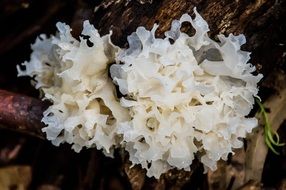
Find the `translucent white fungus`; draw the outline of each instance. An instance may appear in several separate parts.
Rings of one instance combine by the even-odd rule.
[[[41,35],[32,46],[33,52],[31,56],[31,61],[21,64],[26,68],[22,69],[18,66],[18,76],[29,76],[34,77],[34,81],[35,87],[43,90],[46,99],[50,99],[53,104],[45,112],[42,121],[48,126],[43,129],[47,136],[47,139],[51,140],[53,144],[58,145],[63,142],[73,144],[72,148],[78,152],[84,147],[92,147],[96,146],[99,149],[103,149],[105,153],[109,154],[113,146],[117,144],[115,135],[117,123],[128,119],[128,113],[125,109],[121,107],[116,97],[116,91],[112,82],[108,77],[108,71],[107,67],[114,59],[116,49],[109,41],[110,35],[100,37],[97,30],[87,21],[85,21],[80,41],[72,37],[70,27],[62,23],[58,23],[57,27],[59,31],[58,35],[47,38],[45,35]]]
[[[207,34],[209,27],[205,20],[194,10],[196,16],[193,20],[189,15],[185,14],[178,20],[173,21],[171,30],[165,33],[165,39],[155,38],[156,24],[150,32],[141,26],[135,32],[128,37],[129,48],[120,52],[116,58],[118,63],[111,66],[111,76],[113,80],[119,87],[121,93],[126,96],[121,99],[121,105],[129,109],[131,120],[120,123],[117,130],[123,137],[123,145],[129,153],[132,164],[141,164],[147,171],[147,175],[159,178],[161,174],[172,168],[188,170],[196,154],[207,169],[215,170],[217,161],[221,159],[227,160],[228,153],[232,153],[232,148],[240,148],[244,143],[240,140],[257,125],[257,120],[253,118],[246,118],[254,104],[254,98],[258,92],[257,84],[262,77],[261,73],[255,77],[252,73],[256,70],[248,61],[251,53],[240,50],[240,46],[246,42],[244,35],[235,36],[231,34],[227,37],[218,34],[219,42],[211,40]],[[194,37],[180,31],[182,22],[189,22],[196,31]]]
[[[48,37],[41,35],[32,46],[31,60],[22,64],[23,68],[18,67],[19,76],[33,76],[33,84],[44,92],[45,98],[50,100],[52,104],[45,112],[42,121],[47,125],[43,130],[46,134],[48,139],[55,145],[65,142],[72,144],[73,149],[78,152],[84,147],[95,147],[102,150],[110,156],[114,147],[120,146],[128,151],[130,161],[134,164],[139,164],[146,169],[149,177],[159,178],[161,174],[173,168],[182,169],[189,171],[195,156],[203,163],[206,169],[215,170],[217,161],[221,159],[226,160],[229,153],[233,153],[231,149],[242,147],[242,140],[257,124],[257,119],[246,117],[253,107],[254,99],[258,92],[257,83],[262,79],[262,74],[254,75],[255,67],[248,63],[251,54],[240,49],[246,40],[243,35],[235,36],[231,34],[227,37],[223,35],[218,35],[219,43],[208,37],[209,26],[194,8],[196,18],[192,19],[189,15],[185,14],[178,20],[174,20],[170,31],[165,33],[165,38],[155,38],[155,32],[158,26],[156,24],[150,32],[141,26],[128,37],[129,49],[121,49],[114,46],[110,41],[110,35],[101,37],[98,32],[88,21],[84,21],[84,28],[79,39],[72,37],[70,27],[62,23],[57,24],[59,32],[57,36]],[[180,30],[183,22],[189,22],[196,32],[192,37]],[[110,68],[111,77],[123,96],[119,102],[115,88],[108,74],[108,65],[116,61]]]

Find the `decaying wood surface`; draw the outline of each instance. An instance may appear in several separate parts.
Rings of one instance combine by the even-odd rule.
[[[252,52],[251,61],[265,77],[260,84],[260,95],[262,99],[270,109],[278,107],[281,111],[270,113],[276,129],[280,126],[284,117],[285,91],[275,82],[281,80],[279,84],[286,83],[285,77],[278,80],[275,76],[285,76],[286,66],[286,0],[228,0],[224,1],[216,0],[115,0],[89,1],[80,0],[74,1],[59,1],[55,0],[39,2],[26,0],[15,2],[4,0],[0,2],[0,20],[7,29],[1,31],[0,40],[0,55],[2,64],[0,66],[0,88],[6,90],[0,90],[0,128],[7,128],[30,134],[43,139],[41,117],[47,105],[38,99],[31,87],[27,87],[28,80],[17,79],[15,66],[29,57],[29,44],[33,42],[35,37],[41,33],[54,33],[56,21],[64,21],[72,26],[74,35],[78,36],[82,28],[82,22],[88,19],[94,24],[101,34],[105,34],[112,30],[113,32],[112,39],[115,44],[127,48],[127,37],[139,26],[144,26],[150,30],[155,22],[160,25],[157,31],[157,36],[163,36],[164,32],[169,29],[173,19],[177,19],[186,12],[193,16],[193,8],[197,7],[198,12],[206,19],[210,27],[210,34],[214,39],[219,32],[227,35],[231,33],[238,34],[242,33],[246,35],[247,42],[242,49]],[[105,172],[105,168],[99,162],[110,163],[95,150],[88,154],[88,163],[84,172],[80,171],[78,183],[74,189],[113,189],[142,189],[182,189],[186,188],[199,189],[260,189],[262,172],[267,153],[267,148],[263,143],[263,131],[259,128],[247,145],[247,149],[237,150],[235,155],[230,158],[228,162],[220,162],[217,172],[209,172],[207,176],[202,175],[203,169],[198,163],[194,164],[192,172],[177,171],[173,170],[164,175],[158,180],[146,178],[144,170],[139,167],[130,168],[130,164],[123,153],[115,157],[115,167],[108,170],[119,171],[121,177]],[[39,189],[51,188],[60,189],[62,174],[57,174],[57,182],[52,182],[39,186]],[[194,32],[189,25],[184,25],[183,30],[190,34]],[[12,24],[18,21],[20,16],[22,24]],[[34,98],[22,95],[23,94],[34,95]],[[255,165],[256,160],[260,160],[260,165]],[[285,180],[281,180],[281,187],[285,184]],[[32,182],[36,187],[37,182]],[[9,91],[21,93],[17,94]],[[261,151],[258,155],[257,151]]]

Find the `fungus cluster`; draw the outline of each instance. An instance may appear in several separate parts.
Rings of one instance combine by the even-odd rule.
[[[139,164],[147,170],[147,176],[159,178],[161,174],[173,168],[189,170],[195,156],[203,163],[206,169],[216,170],[216,162],[220,159],[226,160],[233,148],[240,148],[243,144],[242,139],[257,126],[257,119],[246,117],[253,107],[254,99],[258,92],[257,83],[262,79],[262,74],[252,75],[256,68],[249,63],[250,53],[239,49],[246,41],[243,35],[235,36],[231,34],[227,37],[223,35],[218,35],[219,42],[213,40],[208,37],[209,28],[207,23],[194,8],[195,16],[194,20],[186,13],[178,20],[173,21],[170,31],[165,32],[165,38],[155,38],[156,24],[150,32],[141,26],[128,37],[129,49],[122,49],[113,45],[110,39],[110,34],[101,37],[98,32],[88,21],[84,21],[84,28],[80,40],[73,38],[70,33],[71,29],[63,23],[58,23],[58,34],[49,38],[42,34],[32,46],[31,60],[22,64],[24,68],[18,67],[19,76],[33,76],[33,84],[44,92],[44,99],[48,99],[53,103],[44,113],[43,122],[47,125],[43,130],[55,145],[65,142],[72,144],[72,148],[78,152],[84,147],[95,147],[103,150],[105,154],[111,155],[115,147],[120,147],[128,151],[130,161],[134,164]],[[196,32],[192,37],[180,30],[183,21],[190,23]],[[119,93],[115,89],[116,84],[119,88]],[[122,97],[118,98],[120,92]]]

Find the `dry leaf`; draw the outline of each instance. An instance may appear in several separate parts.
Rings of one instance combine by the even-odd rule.
[[[17,190],[26,190],[28,187],[31,181],[32,177],[32,170],[30,166],[10,166],[8,167],[0,168],[0,189],[3,190],[12,190],[10,189]]]

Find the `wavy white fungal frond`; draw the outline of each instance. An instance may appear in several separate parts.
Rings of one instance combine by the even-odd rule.
[[[78,152],[84,147],[96,147],[99,149],[103,149],[105,153],[110,154],[114,145],[117,145],[115,134],[117,122],[122,122],[128,119],[128,114],[125,108],[121,107],[115,95],[116,91],[112,82],[108,77],[108,65],[114,61],[115,52],[119,49],[110,43],[110,35],[101,37],[96,29],[87,21],[85,20],[82,35],[79,40],[72,38],[70,26],[58,22],[57,27],[59,31],[58,35],[48,38],[44,35],[40,36],[32,46],[33,52],[31,56],[31,61],[21,64],[26,68],[22,69],[18,66],[19,77],[27,75],[33,77],[36,88],[41,88],[45,94],[45,98],[51,100],[53,104],[46,110],[42,121],[48,126],[43,129],[46,134],[48,139],[55,145],[65,142],[72,144],[73,149]]]
[[[172,168],[189,170],[196,152],[206,169],[216,170],[216,161],[222,158],[226,161],[228,153],[232,153],[232,148],[240,148],[243,144],[242,140],[257,124],[257,120],[253,118],[246,118],[254,104],[254,98],[258,92],[257,83],[263,78],[261,74],[254,76],[255,67],[248,63],[251,53],[240,50],[241,45],[246,41],[243,35],[235,36],[231,34],[227,37],[218,35],[220,42],[212,41],[207,34],[209,28],[205,20],[195,11],[195,20],[185,13],[180,20],[173,21],[171,30],[165,33],[166,37],[163,39],[155,37],[155,32],[158,26],[154,25],[153,29],[149,31],[142,27],[137,28],[135,32],[128,37],[129,49],[121,50],[116,59],[119,64],[111,65],[111,76],[113,80],[119,87],[121,93],[127,97],[121,99],[121,105],[129,109],[132,121],[119,123],[118,133],[123,135],[123,142],[133,164],[141,164],[147,171],[147,175],[159,178],[161,174]],[[196,31],[195,35],[191,36],[180,31],[181,26],[183,22],[189,22]]]

